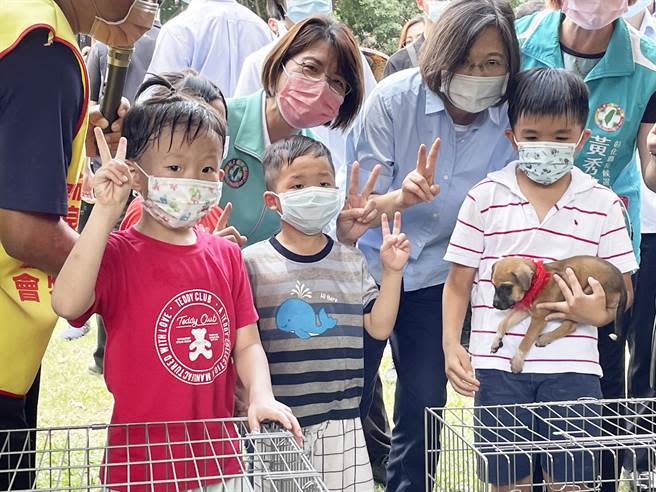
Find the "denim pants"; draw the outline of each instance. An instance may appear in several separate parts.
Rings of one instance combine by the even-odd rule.
[[[424,489],[426,473],[434,474],[438,462],[429,463],[429,470],[425,465],[424,408],[429,407],[443,407],[446,402],[446,381],[444,355],[442,348],[442,300],[443,284],[409,292],[402,292],[397,320],[390,340],[397,377],[394,411],[394,427],[387,471],[387,492],[416,492]],[[365,383],[362,408],[369,409],[375,378],[386,343],[365,336]]]

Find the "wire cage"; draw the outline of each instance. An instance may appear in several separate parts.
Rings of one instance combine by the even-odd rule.
[[[266,492],[328,492],[320,476],[289,432],[273,424],[264,424],[260,432],[250,433],[244,418],[193,421],[79,426],[36,429],[29,431],[0,431],[0,490],[85,491],[176,492],[180,491],[227,492],[261,491]]]
[[[611,490],[623,492],[656,491],[656,482],[653,478],[656,470],[656,399],[593,400],[584,399],[567,402],[494,406],[425,409],[426,450],[426,491],[460,492],[515,491],[531,491],[532,472],[541,468],[543,476],[543,489],[553,491],[586,491]]]

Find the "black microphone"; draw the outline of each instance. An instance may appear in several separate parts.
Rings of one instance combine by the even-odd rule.
[[[109,127],[104,131],[109,132],[112,124],[118,117],[117,112],[120,105],[123,91],[125,84],[130,61],[134,48],[132,47],[112,47],[108,47],[107,64],[107,70],[105,78],[105,90],[100,105],[100,110],[102,114],[109,123]]]

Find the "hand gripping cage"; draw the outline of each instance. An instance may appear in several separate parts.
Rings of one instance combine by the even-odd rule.
[[[249,433],[245,418],[196,421],[46,428],[29,431],[0,431],[0,490],[81,491],[177,492],[186,490],[228,492],[262,491],[267,492],[328,492],[317,472],[289,432],[271,424],[263,425],[260,433]]]
[[[656,468],[656,399],[610,400],[583,399],[578,401],[481,407],[439,408],[425,410],[426,446],[426,491],[463,492],[485,492],[499,489],[507,491],[530,491],[529,485],[520,486],[538,465],[543,469],[545,490],[558,491],[589,491],[616,490],[621,492],[656,491],[656,484],[653,479]]]

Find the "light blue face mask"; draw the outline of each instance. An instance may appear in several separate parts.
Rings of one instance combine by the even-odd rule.
[[[448,8],[449,4],[449,0],[429,0],[428,3],[428,13],[427,11],[429,17],[432,22],[436,22],[440,17],[444,11]]]
[[[625,18],[630,18],[635,16],[648,7],[652,0],[638,0],[636,3],[628,8],[627,12],[624,13],[622,17]]]
[[[331,0],[287,0],[287,8],[286,15],[295,23],[300,21],[308,17],[319,14],[328,15],[332,15],[333,6]]]

